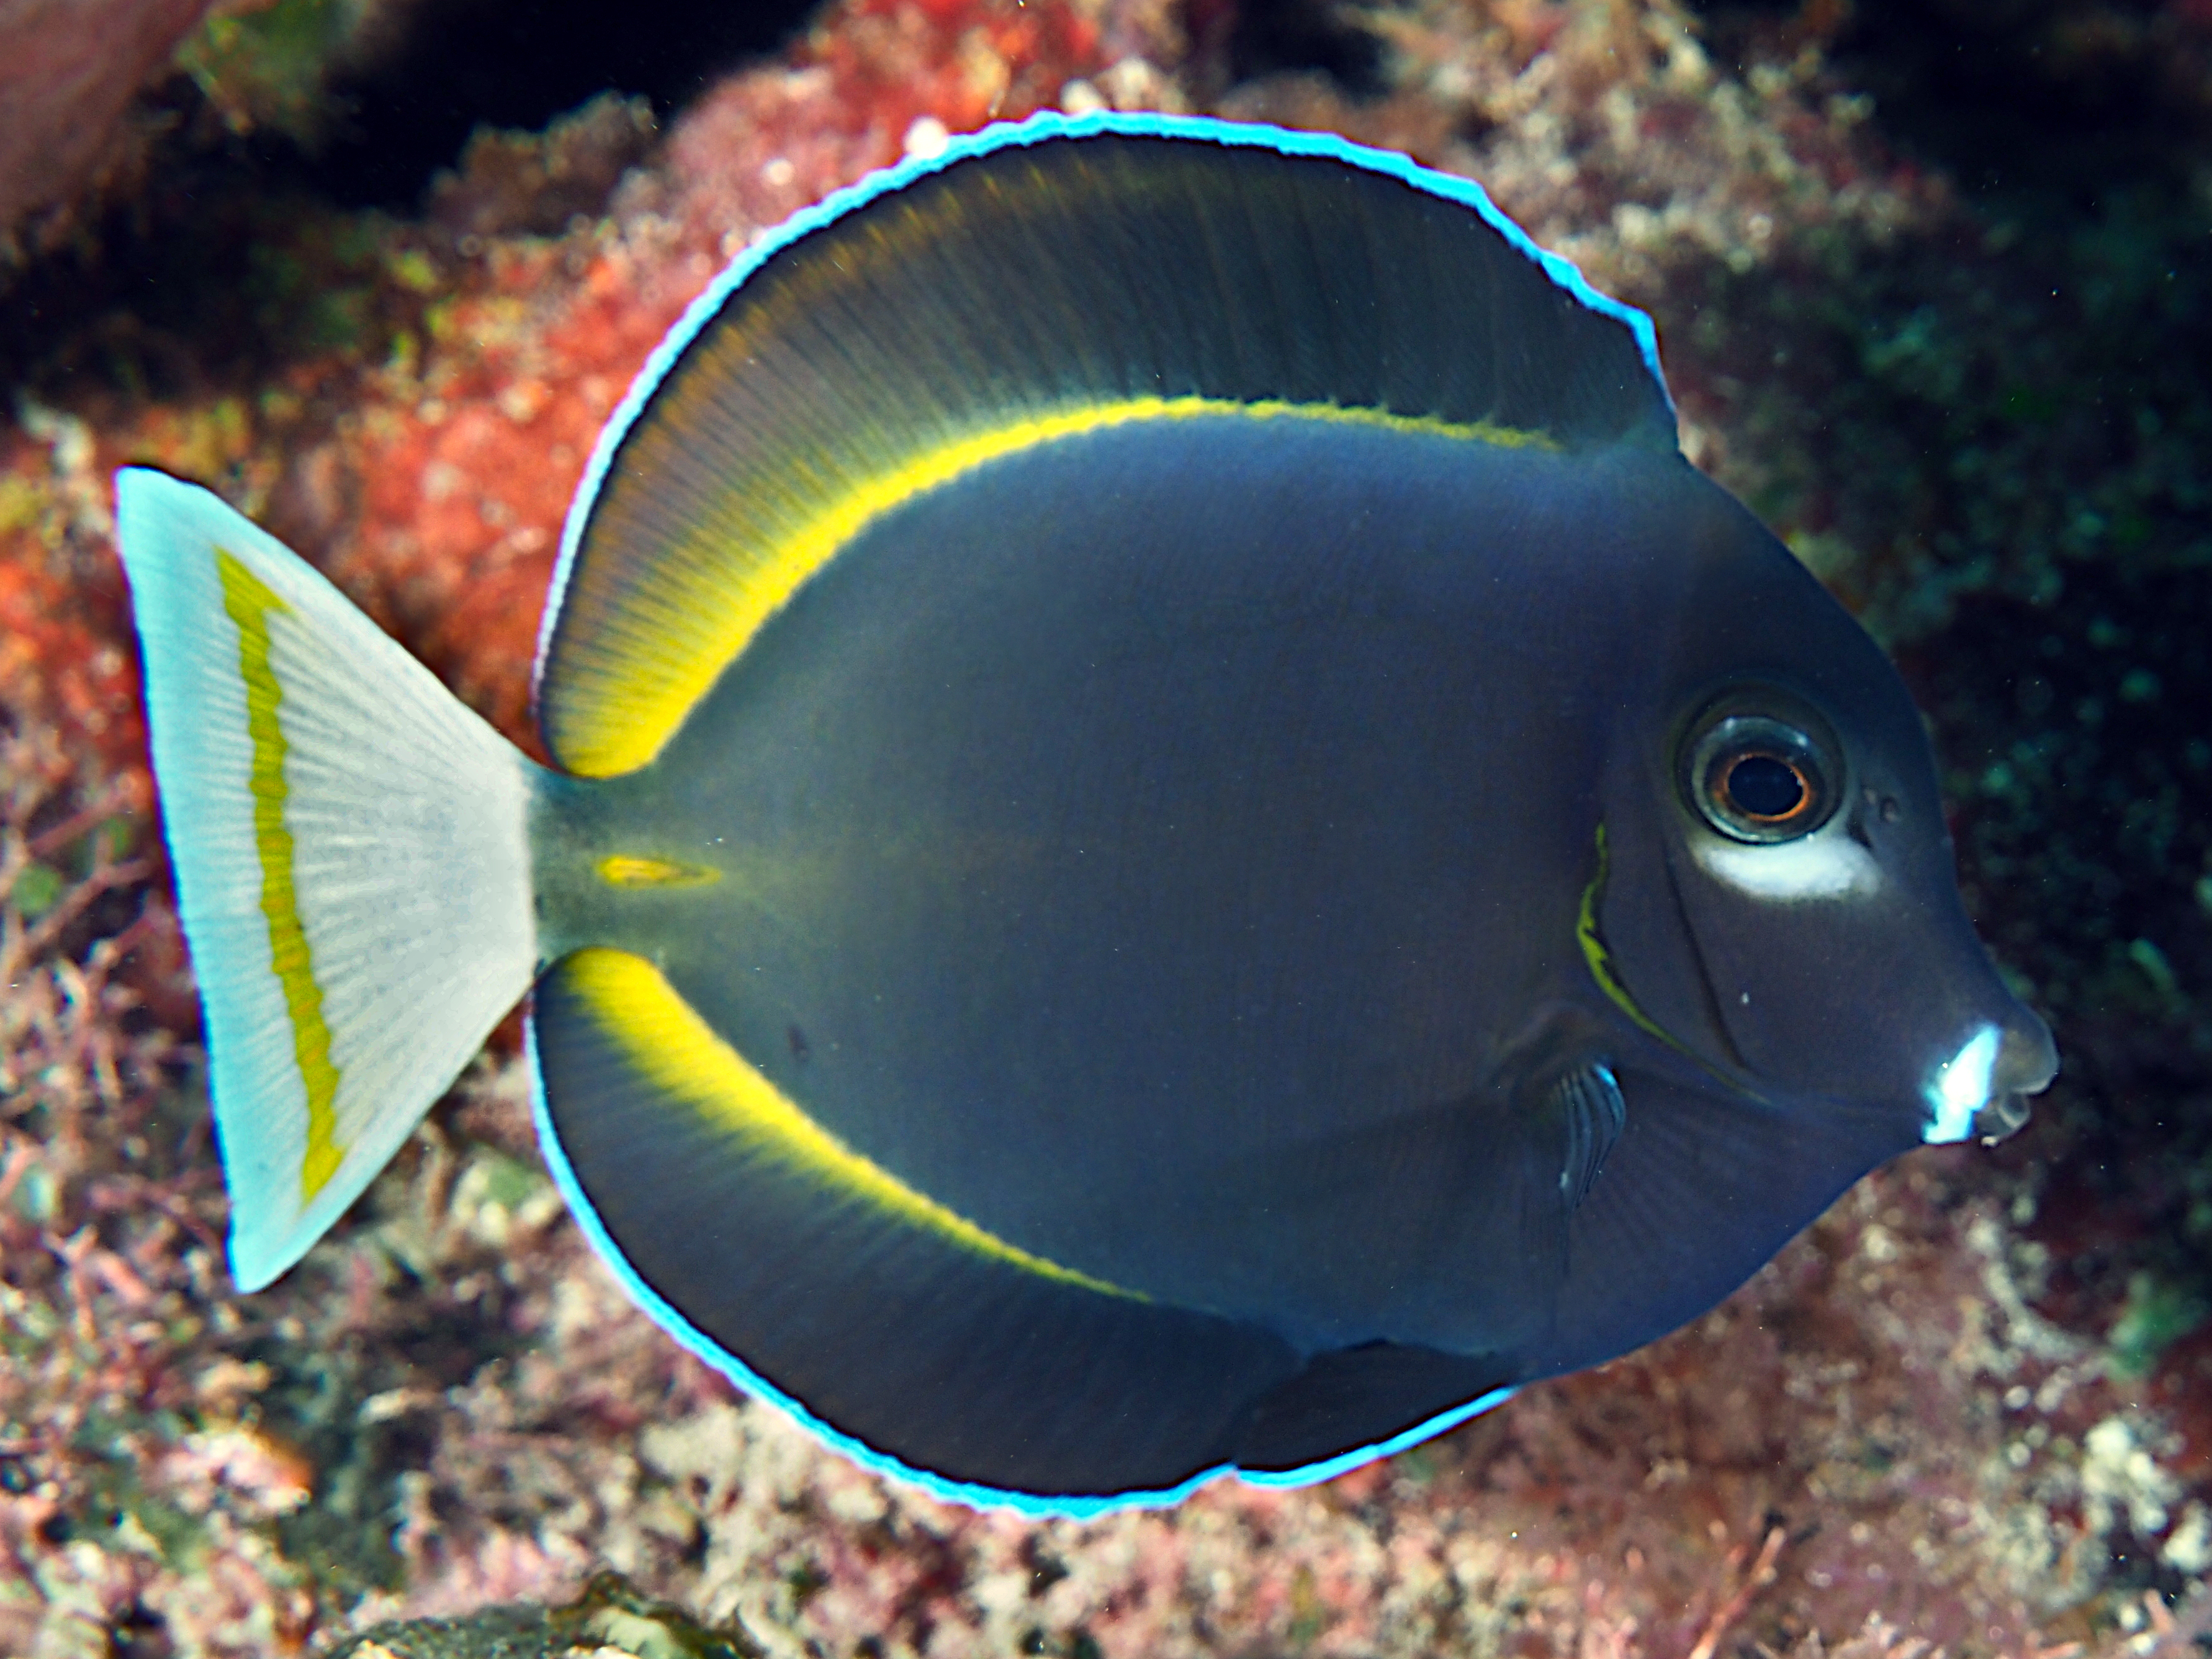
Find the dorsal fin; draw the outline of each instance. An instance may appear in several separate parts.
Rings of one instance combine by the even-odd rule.
[[[1676,433],[1648,318],[1593,291],[1567,262],[1536,249],[1472,183],[1330,137],[1185,118],[1099,115],[997,126],[833,196],[750,251],[706,292],[653,356],[604,435],[571,514],[538,653],[538,712],[550,752],[572,771],[609,775],[649,762],[765,620],[867,520],[908,495],[998,454],[1072,430],[1195,406],[1266,404],[1360,411],[1463,429],[1470,438],[1571,448],[1625,443],[1672,451]]]

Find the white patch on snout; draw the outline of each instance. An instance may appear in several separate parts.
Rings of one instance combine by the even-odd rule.
[[[1698,862],[1710,876],[1756,897],[1784,902],[1867,896],[1881,886],[1881,870],[1870,852],[1845,832],[1838,830],[1783,843],[1750,844],[1724,841],[1716,836],[1698,836],[1692,848]]]
[[[2000,1032],[1994,1024],[1984,1024],[1968,1039],[1953,1057],[1938,1066],[1923,1091],[1930,1109],[1930,1117],[1923,1130],[1923,1142],[1930,1145],[1955,1143],[1969,1138],[1975,1116],[1988,1102],[1990,1079],[2000,1045]]]

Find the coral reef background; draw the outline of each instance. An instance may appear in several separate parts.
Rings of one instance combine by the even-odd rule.
[[[40,0],[0,9],[0,1652],[40,1656],[463,1651],[391,1625],[533,1599],[568,1611],[499,1613],[500,1641],[617,1645],[656,1599],[667,1650],[804,1654],[1813,1656],[2183,1654],[2212,1636],[2212,9],[2201,0],[851,0],[706,24],[672,4],[523,9],[493,0],[281,0],[258,7],[102,0],[110,24]],[[561,516],[599,422],[681,306],[752,235],[839,183],[993,118],[1103,106],[1197,109],[1340,130],[1478,177],[1534,235],[1656,317],[1691,456],[1753,505],[1897,653],[1932,720],[1977,920],[2060,1036],[2067,1072],[2013,1143],[1920,1152],[1863,1182],[1723,1309],[1636,1356],[1549,1385],[1415,1452],[1297,1494],[1215,1486],[1174,1511],[1042,1525],[940,1505],[848,1467],[686,1358],[634,1311],[574,1231],[537,1160],[510,1029],[343,1225],[271,1291],[231,1293],[191,981],[167,890],[108,495],[112,467],[142,460],[210,483],[310,556],[485,714],[526,742],[526,666]]]

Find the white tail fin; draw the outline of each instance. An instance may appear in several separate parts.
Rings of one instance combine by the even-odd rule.
[[[231,1267],[241,1288],[259,1289],[292,1265],[362,1191],[531,983],[537,963],[526,821],[535,767],[304,562],[205,490],[135,467],[118,475],[119,538],[143,644],[153,753],[182,915],[203,996],[215,1110],[232,1204]]]

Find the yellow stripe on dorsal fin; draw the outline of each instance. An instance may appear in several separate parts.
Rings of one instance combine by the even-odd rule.
[[[805,502],[795,502],[787,522],[772,522],[763,508],[746,533],[773,536],[746,561],[717,560],[705,545],[651,583],[669,592],[663,615],[685,618],[680,629],[671,622],[655,650],[636,653],[623,675],[604,684],[581,729],[594,735],[568,757],[574,770],[610,776],[650,763],[721,673],[794,592],[873,521],[905,501],[1000,459],[1058,441],[1140,422],[1187,420],[1206,416],[1280,421],[1302,419],[1457,437],[1500,447],[1557,449],[1548,434],[1328,405],[1186,397],[1127,399],[1032,414],[918,451],[872,475],[854,477],[844,493],[814,505],[811,518],[800,515]]]
[[[1399,421],[1486,442],[1674,448],[1674,424],[1648,319],[1603,298],[1504,221],[1474,185],[1328,137],[1172,118],[1099,118],[1004,127],[957,143],[940,161],[882,175],[799,217],[723,276],[656,353],[602,440],[571,516],[539,653],[537,709],[549,749],[571,771],[609,776],[649,763],[767,619],[866,524],[913,495],[1014,451],[1126,421],[1238,411]]]

